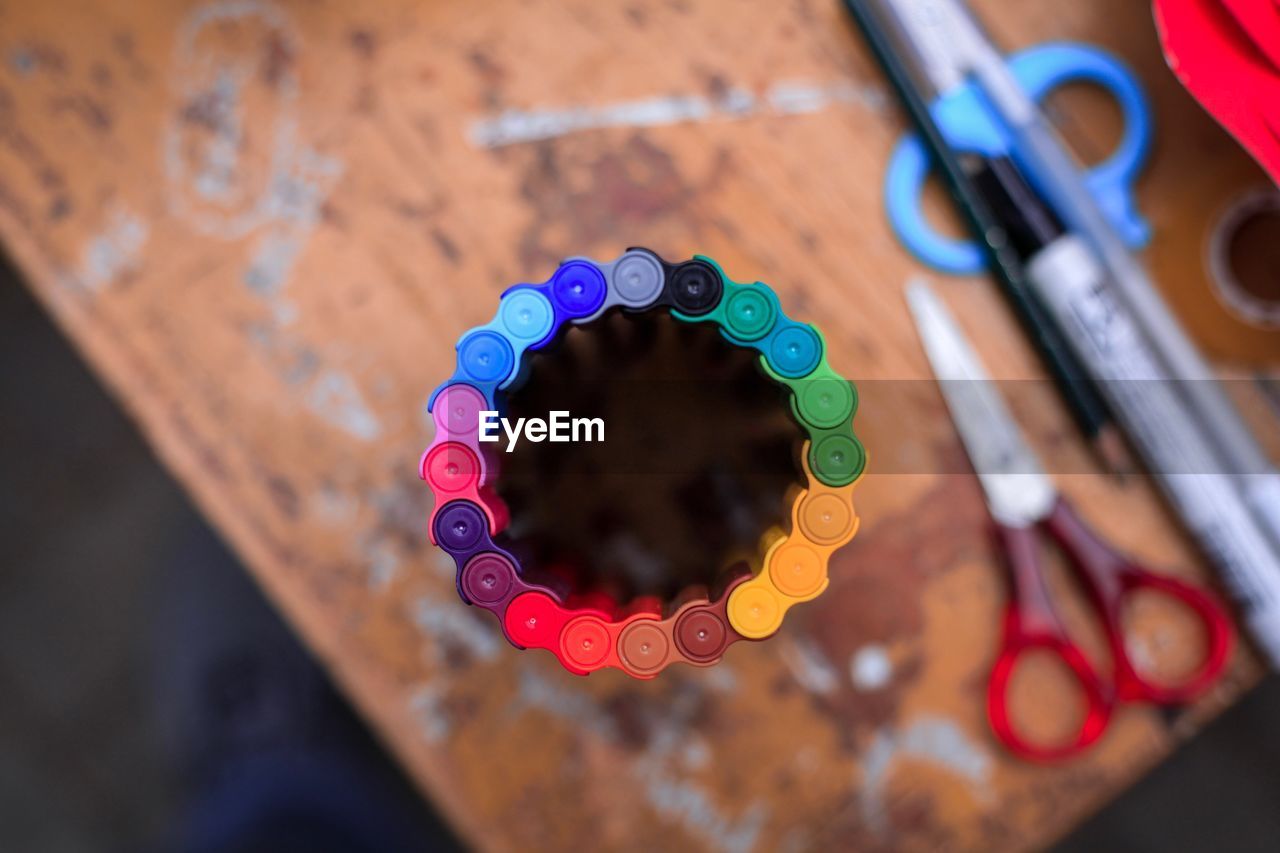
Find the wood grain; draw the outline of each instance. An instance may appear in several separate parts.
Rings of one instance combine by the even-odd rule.
[[[1097,749],[1073,763],[1045,769],[1013,761],[987,734],[982,699],[1004,595],[975,484],[963,471],[959,447],[930,383],[917,343],[899,289],[917,269],[891,238],[880,209],[880,177],[902,122],[869,58],[830,2],[467,2],[347,4],[251,0],[139,5],[73,0],[0,6],[0,234],[48,310],[136,419],[152,444],[418,781],[466,838],[490,849],[607,848],[791,849],[1039,846],[1060,835],[1148,768],[1258,676],[1248,650],[1202,705],[1173,716],[1127,707]],[[872,471],[857,494],[863,532],[833,561],[830,591],[795,613],[772,642],[737,647],[712,671],[677,668],[646,684],[608,672],[577,680],[543,655],[510,650],[493,624],[456,601],[450,563],[425,541],[429,491],[416,479],[416,457],[429,438],[425,396],[450,370],[459,331],[489,318],[506,284],[543,278],[564,255],[612,256],[637,243],[676,258],[703,251],[737,278],[771,282],[791,314],[822,325],[836,369],[866,383],[858,430],[872,453]],[[1149,259],[1181,311],[1205,285],[1197,258],[1211,211],[1260,175],[1166,74],[1143,3],[976,3],[1000,43],[1011,49],[1051,37],[1087,38],[1128,57],[1148,85],[1162,130],[1140,196],[1158,236]],[[1146,484],[1113,485],[1084,462],[1062,485],[1103,531],[1133,553],[1182,576],[1205,579],[1205,569]],[[978,280],[945,282],[942,292],[1002,378],[1042,376],[991,286]],[[1061,409],[1051,399],[1020,413],[1044,447],[1083,461]],[[1164,639],[1177,656],[1194,654],[1194,637],[1172,624]],[[867,661],[890,666],[883,685],[856,675]],[[1072,124],[1087,137],[1096,124],[1088,102]],[[1071,706],[1048,702],[1039,712],[1056,720]]]

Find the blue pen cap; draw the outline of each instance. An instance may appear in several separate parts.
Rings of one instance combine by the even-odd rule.
[[[500,334],[487,330],[480,330],[465,336],[458,346],[458,364],[460,371],[481,385],[498,382],[506,378],[512,372],[514,365],[514,354],[510,343]]]
[[[552,331],[554,316],[551,304],[543,294],[531,288],[511,290],[502,298],[499,306],[498,319],[513,341],[528,343],[541,340]]]
[[[766,355],[769,365],[779,374],[787,378],[800,378],[810,374],[817,366],[822,356],[822,344],[820,338],[812,329],[805,325],[794,323],[781,329],[769,340]]]
[[[606,298],[607,287],[603,273],[594,265],[583,261],[571,261],[562,265],[556,272],[551,281],[551,296],[559,312],[572,319],[589,316],[599,310]]]

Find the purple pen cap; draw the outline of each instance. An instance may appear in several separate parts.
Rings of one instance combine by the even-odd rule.
[[[472,552],[481,541],[487,538],[487,518],[477,505],[467,500],[458,500],[447,504],[435,517],[435,531],[436,539],[440,546],[456,558],[460,555]]]
[[[468,599],[474,603],[481,605],[495,605],[501,603],[517,588],[517,574],[514,564],[510,558],[498,552],[483,552],[472,557],[465,565],[461,573],[461,583]]]
[[[488,405],[483,395],[472,386],[462,383],[454,383],[441,390],[435,401],[432,413],[438,436],[443,434],[451,440],[463,441],[469,445],[477,440],[480,412],[488,409]]]

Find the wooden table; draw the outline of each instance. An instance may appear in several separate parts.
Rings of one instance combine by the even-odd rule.
[[[350,4],[224,0],[200,4],[24,3],[0,3],[0,234],[41,300],[138,422],[156,449],[423,788],[467,839],[489,848],[680,847],[730,850],[1040,846],[1061,835],[1161,758],[1258,677],[1251,652],[1238,653],[1230,674],[1198,707],[1173,715],[1127,707],[1097,748],[1070,764],[1040,768],[1009,758],[987,733],[982,700],[1004,595],[973,478],[927,471],[963,470],[957,442],[930,383],[870,383],[929,376],[899,291],[916,267],[890,236],[880,206],[880,176],[902,122],[876,69],[831,2],[468,2]],[[863,531],[834,561],[829,592],[795,612],[771,642],[738,646],[713,670],[674,669],[650,683],[606,671],[580,680],[542,654],[510,650],[489,618],[457,602],[450,563],[425,540],[429,493],[416,477],[416,457],[429,438],[425,396],[450,371],[458,332],[490,317],[502,287],[543,276],[566,254],[611,258],[630,244],[650,245],[672,258],[705,251],[737,278],[770,281],[791,312],[822,324],[836,368],[872,386],[910,389],[882,407],[868,390],[858,422],[874,463],[857,496]],[[1129,58],[1148,84],[1162,132],[1140,195],[1158,236],[1148,257],[1180,309],[1204,287],[1199,257],[1210,210],[1262,177],[1166,74],[1144,3],[977,2],[1000,44],[1013,48],[1055,36],[1092,40]],[[1184,577],[1206,572],[1149,487],[1084,473],[1061,481],[1094,522],[1127,549]],[[942,292],[1003,378],[1041,376],[993,288],[974,280],[942,283]],[[1091,471],[1061,410],[1053,403],[1021,414],[1038,440]],[[1084,95],[1070,134],[1101,148],[1115,119]],[[1164,637],[1174,654],[1192,654],[1194,639],[1173,624]]]

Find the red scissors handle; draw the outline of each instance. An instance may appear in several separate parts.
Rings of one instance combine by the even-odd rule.
[[[1171,577],[1150,571],[1114,549],[1086,525],[1067,502],[1060,498],[1043,524],[1072,562],[1102,618],[1114,662],[1117,699],[1126,701],[1141,700],[1164,704],[1177,704],[1193,700],[1213,683],[1227,663],[1234,641],[1232,624],[1223,607],[1206,591]],[[1130,656],[1124,639],[1123,620],[1126,601],[1136,592],[1144,590],[1164,595],[1180,602],[1197,615],[1205,629],[1206,647],[1198,667],[1186,677],[1174,683],[1160,682],[1143,675]]]
[[[994,733],[1016,754],[1033,760],[1050,761],[1068,756],[1094,743],[1107,727],[1114,702],[1140,700],[1164,704],[1182,703],[1195,698],[1215,681],[1230,656],[1234,636],[1229,618],[1223,608],[1204,590],[1146,569],[1108,545],[1082,521],[1069,504],[1059,498],[1050,513],[1036,525],[1017,527],[997,524],[997,532],[1011,572],[1012,591],[1005,617],[1003,644],[991,674],[988,696],[988,713]],[[1140,589],[1174,597],[1200,617],[1206,632],[1206,649],[1198,669],[1177,683],[1160,683],[1144,676],[1129,656],[1124,640],[1123,613],[1127,598]],[[1081,687],[1088,708],[1075,738],[1054,746],[1033,743],[1016,731],[1010,719],[1007,692],[1016,663],[1025,652],[1038,649],[1052,653],[1063,661]],[[1053,605],[1039,558],[1037,528],[1043,526],[1066,554],[1100,615],[1113,659],[1114,683],[1104,683],[1082,652],[1069,637]]]
[[[1005,615],[1002,645],[991,674],[988,689],[988,717],[994,733],[1013,752],[1023,758],[1038,761],[1051,761],[1063,758],[1082,750],[1098,739],[1108,724],[1112,708],[1112,697],[1086,658],[1068,636],[1055,610],[1041,569],[1036,532],[1034,527],[1015,527],[997,524],[996,531],[1011,573],[1012,591]],[[1070,670],[1081,688],[1086,702],[1085,715],[1075,736],[1060,744],[1047,745],[1030,741],[1014,727],[1009,710],[1007,691],[1016,665],[1023,654],[1033,650],[1048,651],[1061,659]]]

